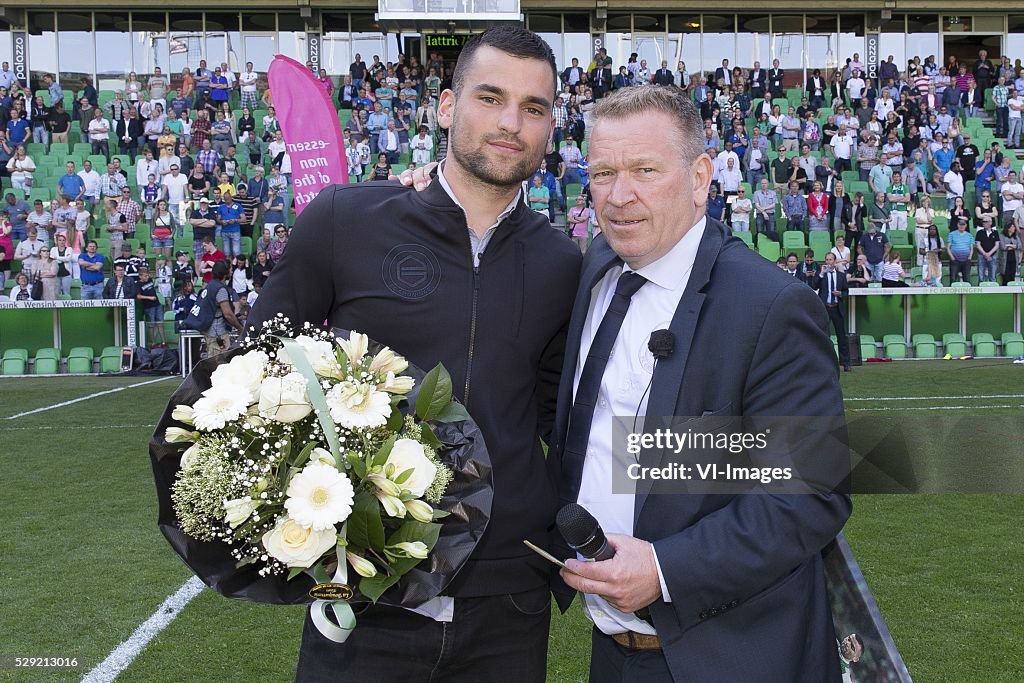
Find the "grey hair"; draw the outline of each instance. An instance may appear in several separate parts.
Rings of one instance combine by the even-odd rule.
[[[674,86],[620,88],[599,101],[591,113],[592,126],[605,119],[621,119],[649,112],[660,112],[669,116],[673,121],[676,132],[675,140],[686,163],[692,162],[703,153],[704,126],[698,109],[682,90]]]

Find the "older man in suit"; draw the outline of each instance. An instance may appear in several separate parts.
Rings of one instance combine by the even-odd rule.
[[[811,289],[754,254],[721,223],[703,217],[713,166],[700,147],[700,119],[694,106],[673,88],[628,89],[603,101],[593,112],[593,135],[589,149],[592,195],[604,234],[588,252],[569,329],[551,467],[558,477],[562,502],[578,502],[598,517],[615,551],[614,558],[596,563],[568,560],[560,575],[571,588],[582,593],[586,612],[594,624],[590,681],[839,681],[840,671],[820,552],[841,529],[851,510],[849,498],[825,485],[806,495],[655,495],[639,483],[633,493],[612,492],[612,416],[843,416],[842,398],[823,305]],[[660,327],[674,334],[674,351],[655,362],[647,348],[649,335]],[[819,454],[831,467],[848,467],[848,454],[825,449]],[[644,450],[639,463],[664,463],[661,451]],[[665,130],[669,140],[651,138],[649,130]],[[564,609],[573,595],[563,590],[559,600]]]
[[[844,314],[843,310],[849,290],[846,275],[836,267],[836,255],[829,251],[819,272],[813,277],[810,283],[824,304],[837,338],[840,362],[846,372],[850,371],[850,355]]]

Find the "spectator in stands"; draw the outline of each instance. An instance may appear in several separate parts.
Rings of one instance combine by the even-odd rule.
[[[828,195],[824,194],[822,183],[815,181],[812,186],[812,191],[807,198],[807,206],[809,218],[809,229],[812,231],[827,231],[829,228],[828,216],[829,210],[829,199]]]
[[[711,184],[709,190],[709,194],[706,207],[706,216],[722,222],[726,222],[726,204],[724,198],[718,193],[718,186]]]
[[[287,228],[282,225],[278,225],[275,229],[275,239],[271,244],[268,250],[268,256],[271,262],[276,266],[288,244],[289,233]]]
[[[867,226],[867,232],[862,236],[859,250],[866,258],[866,266],[870,274],[872,281],[881,281],[883,265],[890,251],[890,243],[885,234],[879,230],[876,222],[870,221]],[[884,199],[880,199],[881,203],[884,207]]]
[[[1002,222],[1004,226],[1013,219],[1015,211],[1022,206],[1024,206],[1024,184],[1018,182],[1017,173],[1011,170],[1008,173],[1006,182],[1001,185],[1000,192],[1002,199]],[[1021,223],[1018,223],[1018,229],[1021,229]]]
[[[135,288],[132,282],[125,277],[125,270],[123,265],[118,264],[113,267],[113,273],[111,277],[107,279],[102,291],[102,299],[135,299]]]
[[[942,267],[940,260],[941,253],[945,250],[945,246],[936,226],[930,224],[924,238],[916,243],[919,252],[923,255],[922,277],[921,286],[941,287]]]
[[[738,188],[736,197],[732,203],[731,209],[730,224],[734,232],[749,232],[750,219],[753,208],[752,200],[746,196],[746,188],[741,185]]]
[[[902,266],[900,253],[897,249],[890,252],[882,269],[882,287],[906,287],[908,286],[904,279],[907,275]]]
[[[943,184],[946,190],[947,205],[951,212],[957,198],[963,199],[965,186],[964,180],[961,171],[959,162],[954,160],[950,165],[950,169],[943,177]]]
[[[892,183],[885,192],[886,198],[889,203],[889,229],[896,230],[907,230],[908,224],[908,210],[912,197],[907,185],[903,182],[902,175],[899,171],[894,171],[892,175]]]
[[[56,260],[52,258],[50,247],[44,246],[39,251],[38,257],[35,265],[33,277],[41,279],[42,285],[42,295],[41,300],[48,301],[54,301],[57,297],[58,287],[57,276],[59,269],[59,265]]]
[[[999,252],[1001,257],[1000,271],[1002,275],[1002,284],[1005,286],[1016,280],[1020,265],[1020,256],[1024,247],[1016,223],[1012,222],[1004,227],[1000,236]]]
[[[204,284],[210,281],[215,263],[226,260],[225,254],[216,248],[213,238],[209,237],[204,237],[202,243],[203,253],[198,263],[198,274],[202,277]]]
[[[1014,87],[1009,89],[1009,96],[1007,104],[1008,108],[1008,125],[1009,123],[1006,145],[1007,149],[1014,149],[1019,148],[1021,135],[1022,121],[1022,112],[1024,112],[1024,98],[1018,88]]]
[[[196,276],[195,270],[189,259],[187,252],[180,250],[176,253],[176,259],[172,267],[172,275],[175,289],[180,289],[184,283],[192,284]]]
[[[161,197],[167,201],[168,208],[175,217],[180,215],[180,205],[186,201],[186,189],[188,185],[188,180],[184,175],[179,173],[179,166],[173,163],[170,167],[170,173],[164,177],[161,183],[162,188]]]
[[[28,216],[31,211],[30,207],[24,200],[16,198],[14,193],[8,192],[5,197],[6,205],[2,208],[6,209],[9,220],[12,228],[11,235],[13,240],[24,240],[26,236],[27,220]]]
[[[970,282],[970,272],[975,246],[975,237],[967,230],[969,221],[965,218],[957,218],[955,231],[949,234],[947,250],[950,261],[950,282],[954,283],[959,281]]]
[[[87,159],[83,161],[83,169],[78,174],[82,180],[85,188],[82,197],[89,205],[94,207],[99,202],[101,189],[101,177],[98,172],[94,170],[91,161]]]
[[[800,192],[800,185],[795,179],[789,182],[789,193],[784,196],[782,202],[783,211],[787,219],[787,230],[793,230],[802,231],[804,218],[807,214],[807,201]]]
[[[870,182],[870,176],[874,168],[879,165],[878,161],[880,156],[880,151],[877,143],[878,139],[875,135],[869,134],[866,140],[859,145],[857,149],[858,169],[859,177],[862,182]]]
[[[21,262],[21,270],[31,275],[35,267],[41,249],[49,245],[37,237],[37,232],[36,227],[30,224],[27,228],[27,234],[26,238],[20,241],[14,251],[13,259]]]
[[[993,220],[991,215],[987,214],[980,219],[980,229],[976,231],[975,240],[978,256],[978,282],[995,282],[996,278],[1000,240],[1000,236],[993,226]]]
[[[58,234],[56,237],[56,245],[50,253],[58,265],[58,271],[56,275],[58,293],[63,296],[70,296],[74,267],[78,257],[70,246],[69,247],[66,234]]]
[[[34,209],[27,218],[26,222],[30,229],[31,235],[31,228],[35,228],[36,234],[39,240],[48,245],[50,244],[51,238],[51,228],[53,220],[53,216],[44,206],[42,200],[34,200]]]
[[[856,258],[856,263],[847,271],[847,282],[849,287],[866,287],[871,280],[870,272],[866,264],[866,258],[863,254],[859,254]]]
[[[776,192],[769,187],[769,182],[767,178],[762,178],[758,189],[754,194],[753,202],[756,216],[755,225],[757,233],[763,234],[778,243],[779,237],[775,227],[775,217],[778,198]]]
[[[836,180],[828,199],[828,216],[827,221],[828,227],[837,235],[848,229],[853,220],[852,202],[849,196],[845,191],[845,186],[842,180]]]
[[[34,173],[36,170],[36,165],[32,158],[27,155],[25,146],[20,144],[15,148],[15,155],[7,162],[6,167],[10,175],[12,187],[15,189],[21,190],[27,194],[32,189]]]
[[[95,240],[89,240],[86,245],[86,251],[79,256],[78,262],[80,269],[80,277],[82,284],[80,293],[83,300],[103,299],[103,273],[105,261],[105,256],[97,251],[97,244]]]
[[[97,108],[93,108],[92,113],[92,118],[88,125],[88,135],[93,154],[109,157],[109,135],[111,128],[109,122],[103,118],[103,112]]]
[[[277,232],[284,229],[284,201],[276,189],[271,188],[268,192],[267,199],[263,204],[264,214],[264,226],[271,229],[276,234],[280,234]],[[269,254],[272,243],[265,246]]]
[[[982,195],[979,202],[975,208],[974,224],[976,228],[980,229],[985,219],[989,220],[994,227],[1000,225],[999,212],[992,202],[991,196],[990,192],[986,191]]]
[[[254,287],[263,285],[269,277],[273,269],[274,265],[269,259],[267,252],[261,249],[256,252],[256,256],[252,268],[252,278]]]
[[[15,282],[15,287],[10,293],[8,298],[12,301],[32,301],[31,288],[29,284],[29,278],[26,273],[22,272],[16,275]]]
[[[106,169],[107,173],[100,178],[100,190],[101,196],[105,203],[109,199],[119,200],[123,189],[127,189],[127,183],[125,177],[116,171],[114,164],[107,162]]]

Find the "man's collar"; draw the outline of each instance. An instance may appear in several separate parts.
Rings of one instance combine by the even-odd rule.
[[[665,255],[653,262],[635,271],[657,286],[667,290],[676,290],[689,273],[696,257],[707,223],[706,217],[702,217],[699,221],[691,227]],[[625,265],[624,273],[634,270]]]
[[[446,161],[445,159],[438,165],[437,176],[440,185],[452,201],[454,203],[465,212],[465,208],[455,194],[445,177],[443,171]],[[507,206],[496,218],[494,225],[501,223],[516,207],[520,200],[522,193],[521,187]]]

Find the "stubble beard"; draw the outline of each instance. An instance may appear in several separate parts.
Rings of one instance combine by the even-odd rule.
[[[531,159],[529,148],[523,153],[527,155],[517,162],[500,165],[490,160],[481,147],[488,143],[481,140],[481,146],[474,149],[469,148],[469,141],[460,139],[454,116],[449,129],[450,150],[454,159],[466,172],[470,177],[475,179],[480,183],[504,191],[517,187],[537,170],[543,157],[542,153],[536,154],[537,159]],[[519,139],[518,144],[527,147],[523,141]]]

